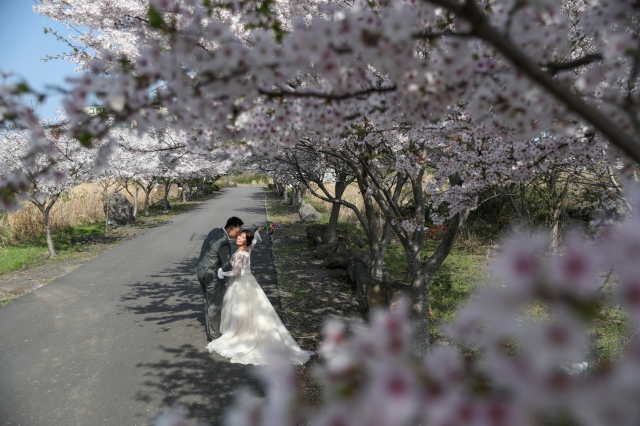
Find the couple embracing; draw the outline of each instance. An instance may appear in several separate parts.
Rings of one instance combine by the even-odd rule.
[[[230,217],[224,228],[216,228],[211,231],[204,241],[198,261],[196,272],[204,293],[205,305],[205,321],[209,352],[215,351],[221,355],[230,359],[232,363],[266,365],[270,356],[285,357],[290,363],[300,365],[307,361],[312,353],[301,350],[282,322],[262,289],[251,272],[250,263],[251,250],[256,243],[262,241],[259,232],[261,228],[254,232],[242,229],[243,221],[236,217]],[[230,239],[235,239],[238,249],[232,256]]]

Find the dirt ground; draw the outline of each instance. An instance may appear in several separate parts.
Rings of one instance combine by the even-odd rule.
[[[310,225],[297,223],[299,219],[296,209],[281,203],[272,192],[267,191],[267,204],[269,219],[277,223],[277,231],[272,235],[275,265],[277,270],[281,304],[284,310],[281,314],[284,323],[303,349],[316,351],[322,340],[322,327],[325,320],[330,318],[342,320],[353,325],[361,323],[363,319],[363,313],[366,309],[366,296],[353,293],[346,271],[342,270],[330,270],[323,267],[322,260],[316,257],[315,248],[309,246],[306,235],[306,227]]]

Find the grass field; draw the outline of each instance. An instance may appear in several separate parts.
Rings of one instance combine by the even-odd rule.
[[[0,248],[0,275],[32,264],[47,262],[49,255],[46,241],[44,237],[39,238],[23,240],[12,243],[3,248]],[[81,244],[70,244],[74,240],[80,240],[86,237],[98,237],[104,233],[104,224],[101,222],[96,222],[92,224],[80,225],[66,229],[53,235],[54,245],[58,254],[56,261],[61,260],[74,253],[85,250],[85,246]]]

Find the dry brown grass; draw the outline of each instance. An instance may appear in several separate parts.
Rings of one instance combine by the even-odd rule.
[[[83,184],[74,188],[67,194],[62,195],[52,209],[50,217],[52,232],[57,232],[73,226],[95,222],[104,218],[103,202],[99,187],[92,184]],[[5,219],[0,216],[0,235],[9,235],[12,240],[20,240],[41,237],[45,232],[41,211],[29,203],[25,203],[25,208],[19,211],[8,214]],[[165,189],[160,185],[158,191],[151,193],[150,202],[153,203],[162,198]],[[144,199],[144,193],[139,190],[139,211],[141,210]],[[120,192],[133,204],[133,198],[124,190]],[[177,188],[171,188],[170,193],[177,192]]]
[[[92,223],[104,217],[100,193],[93,193],[96,188],[91,185],[81,185],[60,197],[52,209],[50,217],[51,223],[51,229],[54,233],[79,224]],[[40,237],[45,233],[42,214],[37,208],[29,203],[25,203],[25,209],[7,215],[10,228],[10,235],[13,240],[20,240]]]
[[[10,227],[7,214],[3,212],[0,212],[0,247],[5,247],[7,243],[6,239],[10,234]]]
[[[364,203],[359,188],[356,183],[353,183],[348,186],[343,195],[343,199],[357,206],[360,211],[364,212]],[[344,207],[340,211],[339,221],[351,224],[359,223],[356,215],[351,209]],[[329,211],[331,210],[332,204],[318,199],[311,194],[307,194],[307,198],[317,204],[324,206]],[[400,204],[407,202],[411,199],[411,189],[407,184],[407,187],[403,188],[403,194],[401,197]],[[331,184],[325,184],[325,186],[330,193],[335,194],[335,185]],[[381,211],[374,201],[374,207],[377,213],[381,215]],[[431,179],[431,175],[426,175],[423,180],[427,182]],[[323,193],[318,190],[319,195]]]
[[[356,205],[360,211],[364,211],[364,202],[358,187],[354,182],[347,187],[342,198],[346,201]],[[340,210],[339,220],[344,223],[353,224],[359,224],[357,217],[351,208],[342,207]],[[315,203],[325,207],[327,211],[330,211],[332,207],[332,203],[326,202],[315,197],[308,192],[307,198]],[[335,194],[335,185],[331,184],[325,184],[325,186],[330,193]],[[323,192],[319,191],[317,192],[321,194]]]

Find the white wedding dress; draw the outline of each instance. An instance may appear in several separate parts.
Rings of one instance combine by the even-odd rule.
[[[221,336],[208,344],[207,349],[211,352],[215,351],[235,363],[261,365],[267,365],[269,355],[287,358],[291,364],[302,365],[308,360],[312,353],[301,349],[292,337],[282,322],[262,289],[251,272],[250,265],[251,245],[248,251],[237,250],[232,257],[233,270],[222,274],[230,277],[223,300],[220,326]],[[262,240],[256,231],[254,240],[252,245]]]

